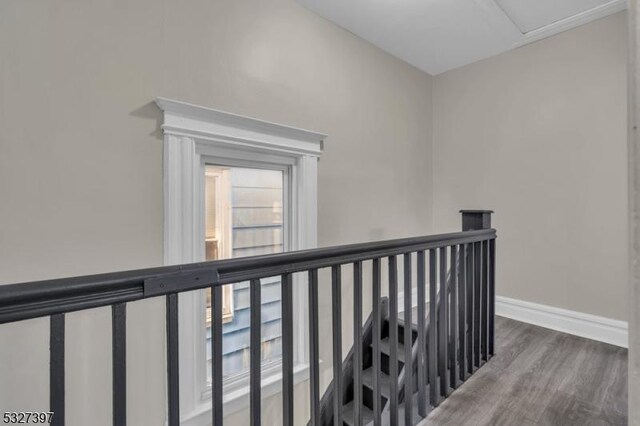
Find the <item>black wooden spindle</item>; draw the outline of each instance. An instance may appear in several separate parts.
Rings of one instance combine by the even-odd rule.
[[[65,422],[65,313],[55,314],[50,316],[50,410],[53,414],[51,424],[55,426],[64,426]]]
[[[381,396],[380,383],[381,361],[380,356],[381,318],[381,275],[380,258],[374,258],[372,264],[372,320],[373,348],[372,352],[373,364],[373,408],[374,426],[381,426]]]
[[[179,426],[180,422],[179,407],[179,363],[178,324],[178,293],[173,293],[166,296],[166,317],[167,339],[167,355],[168,399],[168,426]]]
[[[474,324],[474,367],[479,368],[481,364],[481,326],[482,328],[481,319],[481,307],[482,303],[481,284],[481,244],[477,242],[473,244],[475,245],[474,257]]]
[[[353,370],[354,390],[354,422],[356,426],[362,426],[362,415],[361,411],[362,407],[362,263],[359,261],[353,263],[354,281],[354,310],[353,314],[354,326],[354,345],[353,352],[354,356],[353,360],[354,364]]]
[[[488,295],[488,240],[481,242],[482,251],[480,269],[481,267],[481,291],[482,297],[481,302],[481,313],[482,317],[481,324],[482,324],[481,331],[481,357],[485,363],[488,359],[488,306],[489,302]]]
[[[459,264],[458,301],[459,315],[458,322],[459,332],[458,330],[460,348],[458,353],[459,357],[459,379],[464,382],[467,378],[467,339],[466,335],[467,323],[467,267],[467,244],[461,244],[459,254]]]
[[[437,277],[436,254],[436,249],[429,250],[429,302],[428,359],[428,369],[430,389],[430,402],[433,407],[437,406],[439,402],[439,389],[437,377],[438,373],[437,342],[437,307],[438,303],[437,296]]]
[[[398,426],[398,404],[399,400],[398,396],[398,355],[397,351],[398,345],[398,305],[397,266],[397,261],[396,256],[389,256],[388,261],[389,287],[389,328],[390,364],[389,368],[390,376],[390,422],[391,426]]]
[[[293,372],[294,368],[293,331],[293,306],[292,277],[290,273],[286,273],[281,276],[281,297],[282,315],[281,319],[282,327],[282,339],[283,363],[282,367],[283,381],[283,426],[293,426],[294,416],[294,387]]]
[[[220,285],[210,288],[211,294],[211,345],[212,363],[211,367],[212,375],[212,425],[221,425],[223,421],[223,350],[222,319],[223,297],[223,289]]]
[[[425,252],[420,250],[417,254],[417,314],[418,316],[417,321],[418,327],[417,340],[418,350],[417,363],[418,382],[417,380],[418,392],[418,414],[422,417],[426,417],[427,413],[426,385],[427,381],[426,372],[426,358],[425,354],[426,350],[425,321],[425,265]]]
[[[250,280],[250,418],[251,426],[261,426],[261,281],[257,279]]]
[[[362,262],[354,262],[353,267],[353,360],[353,392],[354,414],[354,421],[357,426],[362,426],[362,332]]]
[[[458,342],[458,291],[459,271],[457,245],[450,246],[450,256],[451,262],[450,273],[450,299],[449,326],[450,334],[449,361],[448,361],[450,372],[450,386],[455,389],[458,385],[458,369],[457,364]]]
[[[495,254],[495,239],[491,239],[489,243],[490,244],[489,249],[489,351],[489,355],[492,356],[495,354],[495,267],[496,263]]]
[[[319,369],[319,351],[318,328],[318,272],[316,268],[309,271],[309,301],[308,305],[309,313],[309,340],[310,364],[310,392],[311,426],[320,426],[320,397],[319,384],[320,380]]]
[[[342,413],[343,409],[342,405],[343,401],[342,354],[341,309],[341,269],[340,265],[332,266],[332,315],[333,361],[334,391],[333,400],[334,422],[334,426],[343,426]]]
[[[112,305],[112,385],[113,397],[112,401],[113,407],[113,413],[112,418],[114,426],[126,426],[126,303],[120,303]]]
[[[474,300],[476,296],[475,293],[475,243],[470,243],[468,247],[467,259],[467,316],[468,320],[467,339],[467,372],[470,376],[474,371],[473,365],[474,355],[474,349],[475,317],[474,310],[475,302]]]
[[[474,260],[475,247],[473,243],[467,245],[466,280],[467,306],[466,312],[467,320],[466,341],[467,351],[466,355],[467,361],[467,375],[473,374],[473,322],[474,318],[473,309],[474,304],[473,297],[474,299],[473,283],[474,275],[473,271],[474,269],[473,258]]]
[[[446,247],[439,248],[439,262],[440,266],[439,275],[439,279],[440,283],[439,290],[440,295],[438,303],[439,312],[438,323],[438,335],[439,339],[438,348],[439,361],[440,391],[442,396],[447,397],[449,389],[449,378],[447,370],[448,354],[448,299],[447,276],[447,252]]]
[[[404,400],[405,408],[405,424],[411,425],[413,416],[412,398],[413,394],[413,387],[412,340],[412,279],[411,252],[404,255],[403,267],[404,265],[404,344],[405,354],[404,377],[404,392],[405,396]]]

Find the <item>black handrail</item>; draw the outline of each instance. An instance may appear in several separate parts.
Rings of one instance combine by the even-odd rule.
[[[357,261],[461,244],[477,242],[496,237],[495,228],[400,239],[347,245],[242,258],[230,259],[85,276],[4,285],[0,285],[0,324],[15,321],[139,300],[173,293],[206,288],[231,283],[331,266],[351,263]]]

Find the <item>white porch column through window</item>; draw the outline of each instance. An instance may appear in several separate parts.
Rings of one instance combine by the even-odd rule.
[[[164,263],[168,265],[202,261],[205,257],[204,228],[203,172],[204,158],[215,158],[288,168],[290,178],[289,213],[291,234],[289,243],[291,251],[317,247],[317,163],[323,147],[324,134],[309,131],[159,97],[155,102],[163,112],[164,156]],[[208,424],[211,404],[206,379],[204,304],[201,291],[180,294],[179,302],[180,340],[180,400],[182,425]],[[306,328],[307,321],[305,309],[293,312],[296,326],[295,370],[302,377],[306,371],[307,355]],[[241,389],[225,394],[225,415],[241,409],[249,387]],[[294,306],[306,306],[306,286],[295,285]],[[268,384],[278,385],[276,376],[273,381],[263,380],[263,398],[275,392],[277,387]]]

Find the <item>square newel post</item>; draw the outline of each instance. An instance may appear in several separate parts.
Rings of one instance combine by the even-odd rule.
[[[459,210],[462,215],[462,231],[478,230],[491,228],[491,214],[494,213],[492,210]]]

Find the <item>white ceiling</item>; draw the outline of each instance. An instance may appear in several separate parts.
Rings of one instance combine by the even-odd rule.
[[[626,7],[626,0],[297,0],[302,4],[329,20],[426,72],[433,75],[495,55],[622,10]]]

